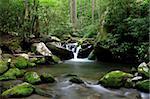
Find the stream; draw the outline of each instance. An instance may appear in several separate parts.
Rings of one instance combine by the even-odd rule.
[[[49,94],[51,94],[51,97],[46,97],[34,94],[31,95],[31,96],[24,98],[18,98],[21,99],[149,99],[149,93],[144,93],[139,91],[135,89],[119,88],[121,89],[104,88],[103,86],[99,85],[97,85],[98,79],[99,79],[105,74],[110,71],[117,70],[119,70],[127,72],[131,71],[131,66],[123,64],[117,64],[97,62],[90,60],[86,59],[81,59],[77,58],[78,53],[81,48],[77,43],[72,43],[74,44],[66,45],[66,49],[71,50],[74,54],[74,58],[63,62],[63,63],[52,65],[40,65],[36,67],[28,69],[26,70],[31,71],[35,71],[41,74],[46,72],[51,74],[55,77],[56,81],[55,83],[49,84],[51,83],[36,85],[36,86],[44,90]],[[79,77],[86,83],[82,84],[76,84],[69,82],[70,77],[69,77],[65,75],[69,75],[69,74],[78,76]]]
[[[46,66],[40,66],[35,68],[29,69],[37,72],[40,73],[46,72],[51,74],[56,78],[57,82],[53,84],[45,84],[39,85],[37,86],[53,94],[53,98],[42,97],[37,95],[33,95],[24,99],[149,99],[149,96],[150,94],[141,92],[135,89],[130,89],[124,88],[116,89],[104,88],[103,86],[99,85],[96,84],[99,78],[101,77],[107,72],[114,70],[121,70],[126,72],[130,72],[128,71],[131,70],[130,66],[120,64],[100,63],[99,63],[85,59],[73,59],[66,61],[63,63],[54,65]],[[74,74],[80,77],[85,81],[85,84],[77,85],[79,84],[74,84],[70,82],[69,81],[69,77],[66,77],[67,74]]]

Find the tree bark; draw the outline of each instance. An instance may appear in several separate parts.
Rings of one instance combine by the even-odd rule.
[[[75,0],[71,0],[71,16],[73,27],[73,31],[75,32],[77,28],[77,1]]]
[[[95,0],[92,0],[92,23],[94,23],[94,17],[95,5]]]

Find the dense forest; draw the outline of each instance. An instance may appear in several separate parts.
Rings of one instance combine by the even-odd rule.
[[[37,74],[38,70],[37,67],[43,65],[47,66],[51,65],[62,64],[64,65],[62,67],[55,71],[54,76],[58,77],[57,72],[62,69],[66,65],[65,61],[71,59],[71,64],[75,64],[72,59],[79,59],[77,63],[83,59],[88,59],[88,63],[91,59],[91,61],[98,65],[104,63],[115,64],[119,64],[132,65],[123,67],[130,70],[125,69],[125,72],[119,71],[120,67],[111,68],[106,75],[102,74],[98,77],[102,79],[98,81],[98,84],[101,84],[106,87],[117,88],[122,86],[136,88],[145,92],[149,92],[150,85],[148,80],[149,76],[150,66],[149,59],[150,51],[149,47],[150,15],[150,0],[0,0],[0,70],[0,93],[2,93],[2,96],[9,96],[7,97],[16,96],[18,97],[23,96],[27,96],[34,92],[42,96],[54,97],[51,92],[46,91],[32,85],[43,82],[46,83],[52,83],[57,81],[52,76],[46,73],[44,68],[44,74],[39,75]],[[10,89],[3,83],[7,83],[4,81],[15,80],[18,78],[24,79],[25,82],[18,86],[13,87],[14,89]],[[73,83],[84,84],[89,87],[89,85],[79,78],[73,76],[77,76],[76,71],[74,75],[70,70],[67,75],[67,77],[73,77],[69,81]],[[90,98],[82,98],[85,99],[99,99],[97,95]],[[82,72],[86,70],[82,70],[82,66],[78,71]],[[115,98],[116,99],[132,99],[130,98],[119,98]],[[32,71],[30,73],[30,68],[37,71],[35,72]],[[135,81],[132,82],[133,77],[137,77]],[[132,98],[134,99],[148,99],[146,98]],[[110,82],[116,82],[113,86]],[[29,91],[26,93],[24,93],[24,89]],[[103,96],[102,99],[109,99],[110,97],[105,98]],[[87,64],[90,66],[95,65],[93,64]],[[17,89],[23,89],[22,92]],[[66,99],[70,99],[72,98],[64,97]],[[95,75],[93,70],[91,73]],[[116,76],[119,75],[116,79],[114,75]],[[125,84],[120,82],[125,81]],[[54,98],[57,99],[65,99],[61,98]],[[114,76],[115,81],[112,80]],[[13,90],[17,91],[15,92],[13,94]],[[117,69],[117,71],[111,71]],[[142,82],[138,82],[139,79]],[[46,98],[40,98],[43,99],[48,99]],[[123,68],[121,66],[121,71]],[[36,76],[38,78],[33,78]],[[51,69],[50,67],[47,69]],[[93,77],[97,78],[97,76]]]

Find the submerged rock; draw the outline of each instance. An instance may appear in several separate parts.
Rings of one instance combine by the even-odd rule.
[[[84,83],[84,81],[77,77],[72,77],[69,81],[73,83],[80,84]]]
[[[8,68],[7,63],[1,60],[0,61],[0,74],[2,74],[7,71]]]
[[[140,90],[145,92],[149,92],[150,90],[150,80],[145,80],[137,82],[136,86],[135,87]]]
[[[54,77],[50,74],[46,73],[43,73],[40,77],[42,81],[42,82],[51,83],[55,82],[55,81]]]
[[[17,78],[15,77],[22,77],[24,73],[23,71],[18,69],[19,68],[12,68],[10,69],[5,73],[1,76],[0,77],[0,81],[7,80],[13,80]]]
[[[25,82],[25,83],[20,84],[12,88],[7,90],[2,93],[2,96],[13,97],[19,97],[28,96],[32,94],[34,90],[33,86],[30,84]]]
[[[33,84],[37,84],[41,82],[40,76],[35,72],[27,72],[24,77],[24,80],[29,83]]]
[[[138,72],[149,78],[150,76],[150,67],[144,62],[142,63],[138,66]]]
[[[120,71],[113,71],[111,72],[110,72],[105,75],[100,79],[98,83],[104,85],[102,86],[111,87],[119,87],[124,86],[124,85],[128,78],[130,78],[134,76],[131,74]]]

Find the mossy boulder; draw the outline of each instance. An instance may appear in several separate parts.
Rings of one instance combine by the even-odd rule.
[[[0,74],[2,74],[7,71],[8,67],[6,62],[2,61],[0,61]]]
[[[77,77],[72,77],[69,81],[73,83],[80,84],[84,83],[84,81]]]
[[[2,93],[2,96],[13,97],[21,97],[28,96],[32,94],[34,90],[33,86],[30,84],[25,82],[23,83],[18,85],[12,88],[7,90]]]
[[[43,73],[40,77],[42,81],[47,83],[51,83],[55,82],[55,81],[54,77],[50,74],[46,73]]]
[[[41,82],[40,76],[35,72],[27,72],[26,74],[25,72],[24,80],[29,83],[33,84],[37,84]]]
[[[18,57],[14,59],[14,63],[15,67],[19,68],[20,69],[24,69],[28,67],[33,67],[37,64],[34,63],[31,63],[30,61],[25,58],[20,56],[21,57]]]
[[[138,66],[138,72],[144,75],[144,76],[149,78],[150,76],[150,67],[144,62],[142,63]]]
[[[20,70],[17,68],[12,68],[10,69],[5,73],[1,76],[0,75],[0,80],[12,80],[17,78],[15,77],[22,77],[24,75],[24,71]]]
[[[119,87],[124,86],[125,82],[126,84],[127,79],[133,77],[133,75],[131,74],[120,71],[113,71],[111,72],[110,72],[105,75],[100,79],[98,83],[104,85],[102,86],[111,87]]]
[[[150,80],[145,80],[137,82],[136,86],[135,87],[140,90],[145,92],[149,92],[150,90]]]

